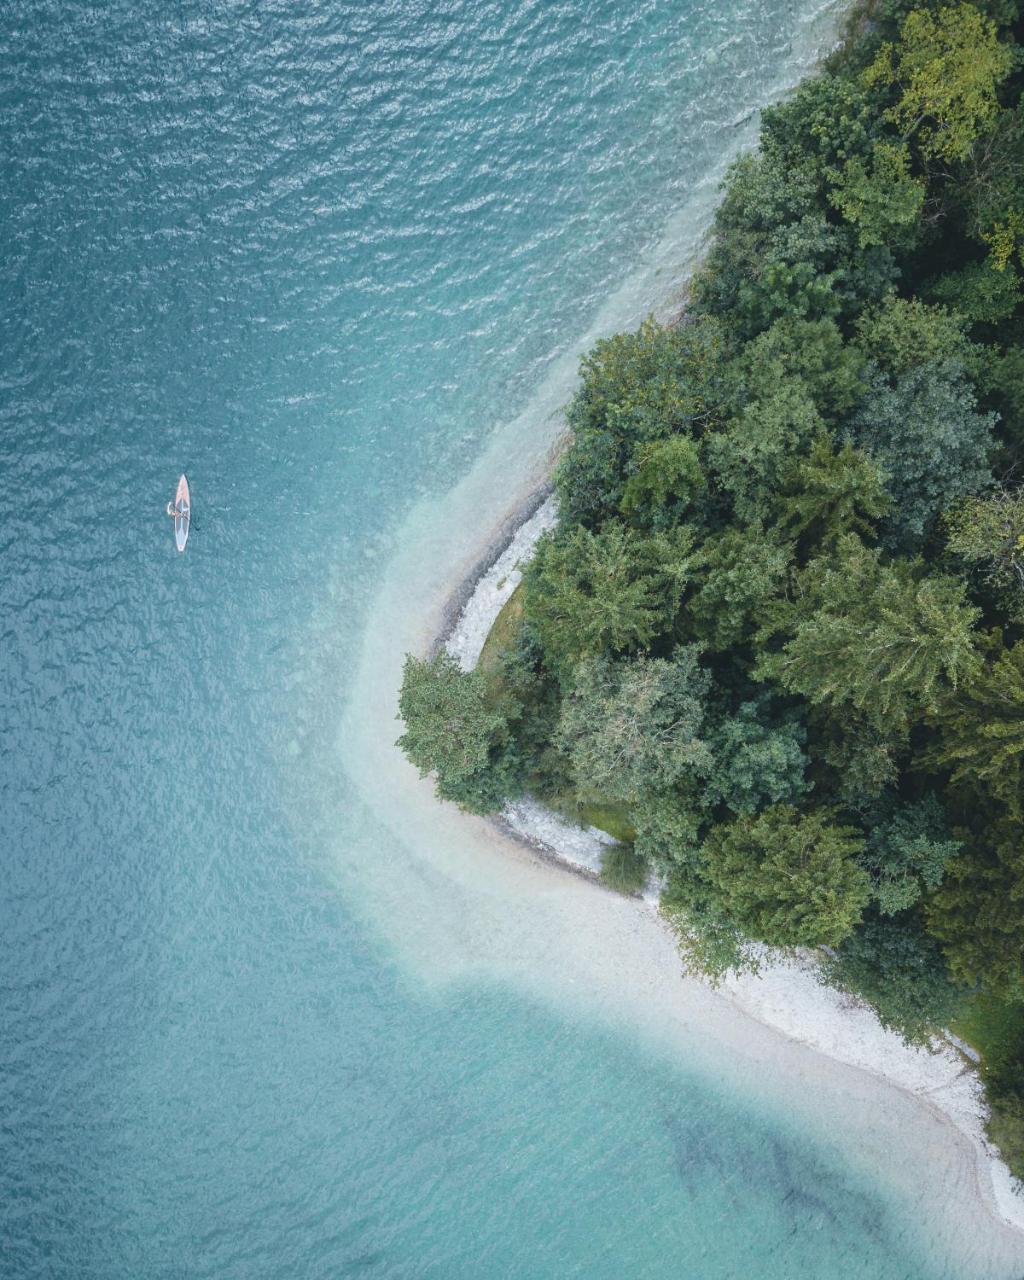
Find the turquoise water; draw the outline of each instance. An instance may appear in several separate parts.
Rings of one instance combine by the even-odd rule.
[[[696,1063],[671,1058],[492,974],[442,986],[420,974],[347,868],[383,865],[401,885],[408,852],[345,774],[344,720],[372,606],[413,503],[428,504],[477,460],[493,428],[517,414],[641,264],[667,297],[694,226],[667,231],[672,213],[710,191],[724,157],[749,134],[752,110],[785,84],[818,35],[810,4],[774,0],[546,2],[111,3],[11,1],[0,14],[2,280],[0,596],[0,1245],[4,1277],[871,1277],[964,1276],[963,1265],[930,1245],[904,1200],[836,1143]],[[177,557],[163,508],[182,469],[192,479],[195,525],[187,555]],[[430,916],[447,888],[407,865],[412,910]]]

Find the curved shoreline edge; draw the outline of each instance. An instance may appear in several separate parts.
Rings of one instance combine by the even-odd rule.
[[[783,957],[765,950],[766,961],[758,974],[729,975],[717,990],[744,1014],[803,1046],[879,1078],[908,1095],[960,1132],[973,1146],[979,1193],[1002,1223],[1024,1234],[1024,1184],[1015,1179],[984,1131],[988,1110],[982,1084],[962,1048],[951,1040],[935,1051],[908,1046],[894,1033],[884,1029],[870,1008],[820,982],[811,952]],[[542,533],[554,524],[556,514],[551,479],[512,507],[443,608],[431,651],[446,648],[466,670],[472,669],[494,620],[522,577],[517,566],[528,560]],[[508,803],[499,815],[483,820],[498,836],[513,841],[534,857],[565,872],[599,883],[601,848],[612,840],[601,831],[573,826],[535,801]],[[635,901],[636,909],[666,931],[669,927],[659,914],[657,893],[649,891]]]

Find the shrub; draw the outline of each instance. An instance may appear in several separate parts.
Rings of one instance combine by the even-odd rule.
[[[639,894],[645,886],[648,878],[648,867],[645,860],[631,844],[617,844],[607,846],[602,854],[601,869],[601,879],[609,887],[622,894],[631,895]]]

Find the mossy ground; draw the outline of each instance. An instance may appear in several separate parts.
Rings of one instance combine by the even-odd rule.
[[[524,608],[524,588],[521,582],[498,614],[484,643],[478,663],[478,668],[486,674],[494,673],[499,666],[501,655],[514,645],[517,633],[522,623]]]
[[[1024,1039],[1024,1003],[1001,1001],[991,996],[980,994],[972,996],[965,1004],[964,1010],[951,1029],[980,1053],[984,1063],[1000,1063],[1016,1050]]]
[[[608,803],[580,801],[571,796],[559,796],[547,801],[550,807],[570,821],[583,826],[592,826],[608,834],[621,843],[630,845],[635,839],[635,829],[630,825],[625,811],[622,807]]]

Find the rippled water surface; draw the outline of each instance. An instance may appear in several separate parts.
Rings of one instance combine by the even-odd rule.
[[[883,1189],[778,1115],[764,1114],[704,1073],[647,1055],[626,1037],[561,1017],[496,979],[429,991],[345,891],[335,863],[401,862],[401,849],[346,782],[337,738],[369,606],[410,505],[440,493],[472,464],[495,426],[515,415],[642,263],[661,302],[680,272],[686,228],[666,229],[749,133],[753,109],[783,88],[829,24],[806,0],[325,0],[324,4],[10,0],[0,11],[0,324],[0,550],[0,1271],[18,1277],[914,1277],[953,1274],[918,1253],[917,1235]],[[177,557],[163,509],[181,469],[191,477],[197,521],[186,556]]]

